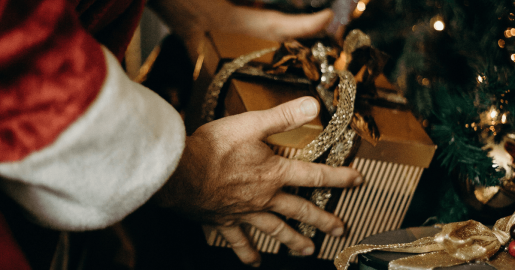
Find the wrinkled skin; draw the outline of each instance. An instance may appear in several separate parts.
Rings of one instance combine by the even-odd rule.
[[[318,103],[307,116],[299,107],[303,98],[264,112],[253,112],[225,118],[203,126],[187,139],[183,156],[178,167],[169,181],[155,197],[162,205],[171,207],[190,217],[215,226],[229,243],[242,262],[255,266],[260,264],[260,254],[253,249],[239,224],[248,223],[271,235],[294,250],[298,250],[307,256],[313,252],[314,246],[311,240],[299,234],[273,213],[278,213],[316,226],[323,231],[337,235],[343,234],[343,222],[332,215],[317,208],[306,200],[281,192],[282,186],[321,186],[348,187],[361,182],[358,172],[348,168],[333,168],[323,165],[311,164],[275,156],[263,141],[268,135],[297,127],[310,121],[318,111]],[[184,41],[189,48],[190,58],[194,61],[199,40],[205,31],[217,30],[248,35],[276,41],[283,41],[293,38],[313,36],[323,31],[332,19],[333,13],[328,10],[306,15],[289,15],[274,11],[253,9],[234,5],[225,0],[150,0],[148,4]]]
[[[295,231],[282,220],[275,213],[313,225],[327,233],[340,236],[343,232],[343,224],[340,219],[318,208],[308,200],[281,191],[284,186],[329,187],[350,187],[361,183],[361,177],[355,170],[345,167],[334,168],[329,166],[288,159],[274,155],[272,151],[262,140],[272,134],[293,129],[307,123],[317,115],[319,106],[315,99],[310,97],[303,97],[264,111],[249,112],[224,118],[202,126],[186,140],[186,147],[178,167],[168,182],[156,196],[161,205],[173,208],[193,218],[215,226],[229,243],[242,262],[255,266],[259,266],[260,260],[259,253],[252,246],[239,225],[243,223],[250,224],[271,235],[292,249],[300,251],[305,255],[310,255],[315,250],[311,240]]]

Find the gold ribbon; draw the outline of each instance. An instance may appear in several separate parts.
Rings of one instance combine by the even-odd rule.
[[[356,255],[370,252],[376,250],[395,252],[416,253],[423,253],[391,261],[388,266],[389,270],[407,269],[428,270],[440,267],[448,267],[473,262],[485,262],[500,270],[507,270],[515,268],[515,258],[508,254],[505,247],[511,239],[509,232],[510,228],[515,224],[515,214],[498,220],[492,229],[491,229],[476,221],[472,220],[461,222],[457,222],[443,225],[441,232],[432,237],[425,237],[410,243],[382,245],[363,244],[345,248],[336,258],[334,262],[338,270],[345,270],[349,267],[351,258]]]
[[[353,116],[356,93],[356,83],[352,74],[348,71],[334,71],[339,78],[337,89],[339,99],[336,110],[325,129],[320,133],[318,137],[301,150],[294,158],[303,161],[312,162],[330,149],[326,164],[334,167],[343,165],[351,150],[356,136],[356,134],[349,124]],[[225,64],[215,76],[208,88],[202,108],[202,117],[206,122],[213,121],[215,116],[214,111],[217,105],[219,95],[222,88],[231,75],[236,71],[246,65],[252,60],[265,54],[275,51],[275,48],[270,48],[244,55],[237,58],[230,62]],[[327,202],[331,195],[330,187],[321,189],[315,189],[312,194],[311,201],[320,208],[324,209]],[[304,223],[300,223],[298,227],[300,232],[304,235],[309,237],[313,237],[316,230],[314,226]]]

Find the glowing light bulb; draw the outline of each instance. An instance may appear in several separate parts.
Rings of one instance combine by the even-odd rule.
[[[506,113],[502,115],[501,121],[504,125],[506,123],[506,119],[507,119]]]
[[[511,57],[511,60],[515,62],[515,54],[511,54],[510,59]]]
[[[495,119],[498,113],[495,109],[492,109],[490,113],[490,116],[492,120]]]
[[[440,31],[444,30],[445,26],[445,24],[440,20],[438,20],[434,22],[433,26],[435,30]]]
[[[356,10],[357,9],[359,11],[363,12],[366,8],[366,4],[364,2],[360,1],[357,4]]]
[[[480,76],[482,75],[478,75],[477,80],[479,83],[482,83],[483,81],[482,77]]]
[[[505,41],[503,39],[499,39],[498,41],[498,45],[500,48],[504,48],[505,46]]]

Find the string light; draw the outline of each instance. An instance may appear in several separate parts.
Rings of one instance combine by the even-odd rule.
[[[490,118],[491,116],[492,122],[497,116],[498,112],[493,108],[492,107],[490,114]]]
[[[359,11],[363,12],[366,8],[366,4],[362,1],[359,1],[357,4],[356,10],[357,9]]]
[[[499,39],[498,41],[498,45],[500,48],[504,48],[505,45],[505,41],[503,39]]]
[[[442,31],[445,29],[445,25],[443,21],[443,17],[441,15],[437,15],[430,19],[430,25],[437,31]]]
[[[361,16],[361,14],[365,11],[366,7],[366,6],[370,0],[359,0],[361,1],[357,2],[357,5],[353,12],[351,17],[353,18],[357,18]],[[356,0],[355,1],[356,3]]]
[[[480,84],[481,83],[483,82],[483,77],[482,79],[481,75],[478,75],[477,80]]]
[[[440,31],[444,30],[445,26],[445,25],[442,21],[438,20],[433,24],[434,29],[438,31]]]

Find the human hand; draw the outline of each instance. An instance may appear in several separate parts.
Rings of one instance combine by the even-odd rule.
[[[229,243],[242,262],[256,266],[260,261],[259,253],[253,248],[239,225],[243,223],[247,223],[272,236],[292,249],[309,256],[314,250],[314,245],[310,239],[301,235],[273,213],[276,213],[312,225],[327,233],[338,236],[344,232],[342,221],[333,215],[320,209],[307,200],[281,191],[284,186],[326,187],[350,187],[360,184],[362,180],[358,172],[350,168],[344,167],[335,168],[325,165],[293,160],[274,155],[272,150],[262,141],[270,135],[296,128],[312,120],[318,114],[319,106],[315,99],[310,97],[304,97],[283,104],[269,110],[249,112],[223,118],[200,127],[193,135],[187,138],[185,150],[178,167],[169,181],[156,196],[162,205],[171,207],[195,219],[216,225],[219,231]]]
[[[226,0],[152,0],[147,3],[172,29],[185,39],[192,36],[196,32],[202,32],[214,30],[218,30],[249,35],[264,39],[278,41],[284,41],[293,38],[307,37],[312,36],[322,31],[331,22],[333,15],[332,11],[327,9],[313,14],[289,15],[280,12],[269,10],[258,9],[240,6],[235,5]]]

